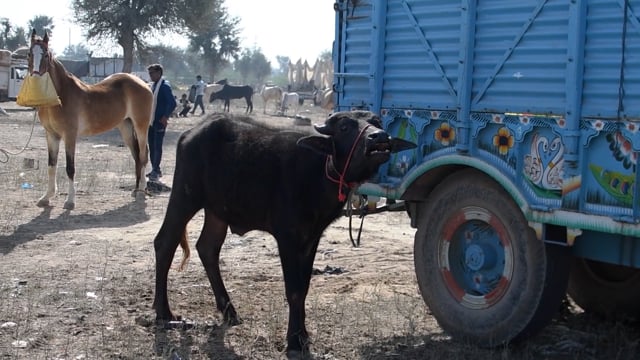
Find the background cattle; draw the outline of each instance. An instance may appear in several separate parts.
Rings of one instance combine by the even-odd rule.
[[[215,83],[223,86],[221,90],[214,92],[210,95],[209,102],[213,102],[214,100],[219,99],[224,101],[223,111],[229,112],[230,104],[230,99],[237,99],[244,98],[246,102],[247,106],[245,112],[247,113],[251,113],[253,109],[252,97],[253,95],[253,89],[251,86],[247,85],[240,86],[230,85],[227,83],[226,78]]]
[[[286,115],[287,110],[294,108],[294,114],[297,113],[298,109],[300,105],[300,97],[298,93],[294,92],[283,92],[281,100],[281,108],[280,110],[283,115]]]
[[[330,112],[334,110],[334,91],[330,87],[326,89],[317,91],[314,98],[314,104],[319,106],[323,109]]]
[[[206,84],[205,89],[203,97],[203,102],[207,103],[206,102],[208,98],[209,100],[208,104],[210,104],[213,93],[214,93],[218,92],[224,88],[224,84],[219,84],[216,83],[212,84]]]
[[[267,103],[271,100],[278,109],[281,100],[283,91],[281,87],[277,86],[269,86],[265,85],[261,91],[261,95],[263,102],[263,114],[266,114]]]
[[[289,315],[287,335],[287,354],[291,356],[309,353],[309,337],[305,324],[305,301],[309,287],[315,254],[321,237],[327,226],[340,216],[351,188],[374,175],[380,165],[389,160],[391,153],[414,147],[412,143],[392,138],[380,128],[381,120],[368,111],[337,112],[327,119],[324,125],[315,127],[317,132],[295,132],[269,128],[246,117],[214,114],[194,128],[183,133],[178,140],[175,172],[172,190],[163,223],[154,241],[156,257],[156,286],[154,306],[159,323],[169,324],[179,319],[170,309],[167,290],[168,274],[177,245],[181,244],[184,250],[183,266],[188,256],[188,243],[186,239],[186,226],[193,216],[204,208],[204,224],[196,246],[213,290],[217,307],[223,313],[226,324],[235,325],[241,322],[224,284],[220,271],[219,255],[228,230],[241,235],[252,230],[266,231],[276,238],[284,277],[286,298],[289,305]]]

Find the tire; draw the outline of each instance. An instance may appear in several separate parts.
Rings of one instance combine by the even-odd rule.
[[[414,246],[415,268],[420,290],[424,300],[441,327],[454,338],[485,347],[492,347],[524,339],[542,329],[557,312],[566,293],[569,270],[569,254],[568,248],[548,245],[537,239],[518,206],[502,187],[483,173],[473,169],[467,169],[451,175],[437,187],[418,210],[418,226]]]
[[[579,258],[574,258],[572,262],[568,292],[572,299],[586,312],[591,313],[609,320],[616,320],[635,321],[640,320],[640,270],[628,267]]]

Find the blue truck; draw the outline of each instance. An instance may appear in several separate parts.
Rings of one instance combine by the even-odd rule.
[[[415,271],[421,294],[440,326],[453,337],[488,347],[525,339],[544,328],[555,315],[567,293],[585,311],[612,318],[640,318],[640,200],[638,161],[640,150],[640,0],[337,0],[333,50],[335,111],[365,109],[378,113],[388,133],[415,142],[419,147],[396,154],[373,179],[357,188],[357,194],[369,197],[383,197],[402,205],[416,230],[414,244]]]

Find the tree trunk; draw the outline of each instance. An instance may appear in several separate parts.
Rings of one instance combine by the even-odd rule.
[[[132,32],[127,32],[123,31],[119,43],[123,49],[123,65],[122,72],[128,73],[132,72],[134,53],[134,36]]]

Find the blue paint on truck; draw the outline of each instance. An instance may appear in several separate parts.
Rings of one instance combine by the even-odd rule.
[[[454,336],[486,345],[496,345],[525,338],[545,327],[555,313],[557,306],[567,292],[586,310],[610,317],[640,318],[640,208],[637,166],[640,144],[640,0],[524,0],[338,1],[334,5],[336,16],[333,50],[335,110],[368,109],[381,115],[386,132],[417,143],[419,147],[396,154],[373,179],[358,188],[359,194],[403,201],[416,231],[415,248],[416,273],[423,297],[443,328]]]

